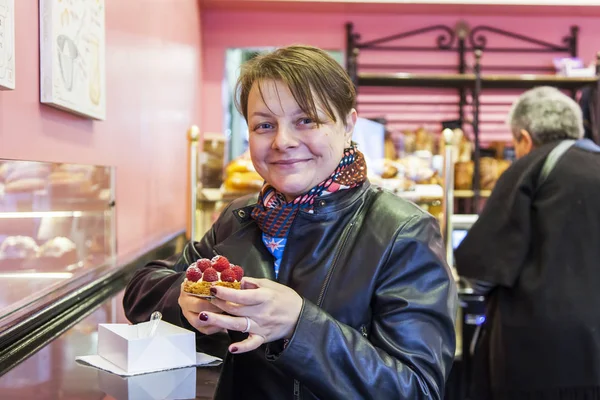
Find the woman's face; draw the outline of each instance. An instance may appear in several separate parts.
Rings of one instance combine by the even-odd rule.
[[[352,134],[357,116],[354,109],[342,120],[338,116],[336,124],[330,120],[317,101],[318,116],[324,123],[319,126],[302,111],[287,86],[279,81],[267,80],[261,83],[262,98],[256,82],[251,89],[248,100],[249,146],[253,164],[259,174],[270,184],[286,196],[288,201],[308,191],[331,175],[341,160],[345,148],[350,146]]]

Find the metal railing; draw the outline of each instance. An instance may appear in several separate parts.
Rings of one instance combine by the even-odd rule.
[[[193,125],[187,130],[188,148],[188,164],[189,178],[188,213],[187,236],[189,240],[193,241],[196,239],[197,227],[197,210],[198,188],[198,144],[200,136],[200,132],[197,126]]]

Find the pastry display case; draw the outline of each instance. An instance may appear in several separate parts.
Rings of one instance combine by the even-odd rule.
[[[114,185],[114,171],[112,167],[89,165],[9,160],[0,160],[0,320],[11,312],[33,303],[68,281],[96,267],[105,265],[113,260],[116,252]]]

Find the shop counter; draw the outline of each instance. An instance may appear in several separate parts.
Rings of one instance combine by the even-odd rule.
[[[122,289],[85,318],[63,333],[30,357],[0,377],[0,398],[13,400],[26,399],[47,400],[54,399],[71,400],[108,400],[165,398],[156,393],[151,397],[140,392],[139,381],[128,384],[127,380],[103,372],[91,367],[82,366],[76,362],[75,357],[97,353],[97,335],[98,323],[127,323],[122,306]],[[190,377],[195,388],[195,399],[212,399],[220,373],[220,367],[195,367],[195,377]],[[460,368],[454,369],[447,385],[446,399],[459,399]],[[151,374],[153,382],[161,380],[167,385],[173,383],[174,377],[171,371]],[[190,378],[184,383],[189,386]]]
[[[115,385],[115,381],[106,380],[108,374],[94,368],[82,366],[74,360],[78,356],[96,354],[97,346],[97,329],[99,323],[127,323],[122,306],[122,292],[107,300],[92,313],[20,364],[0,377],[0,398],[14,400],[27,399],[46,400],[55,399],[68,400],[72,399],[83,400],[118,400],[127,399],[122,395],[127,393],[127,381],[120,378],[122,383]],[[219,375],[220,367],[198,367],[195,372],[196,399],[212,399]],[[129,398],[146,399],[152,398],[142,394],[135,384],[129,386]],[[168,371],[152,374],[154,380],[164,379],[165,384],[172,381]],[[122,396],[113,397],[120,392]]]

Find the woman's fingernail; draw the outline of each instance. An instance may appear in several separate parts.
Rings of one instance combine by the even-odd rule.
[[[204,313],[200,313],[199,315],[199,319],[202,321],[207,321],[208,319],[208,315]]]
[[[231,353],[236,353],[238,350],[238,348],[236,347],[232,347],[231,349]]]
[[[213,287],[211,287],[210,290],[211,295],[216,296],[217,294],[217,289]]]

